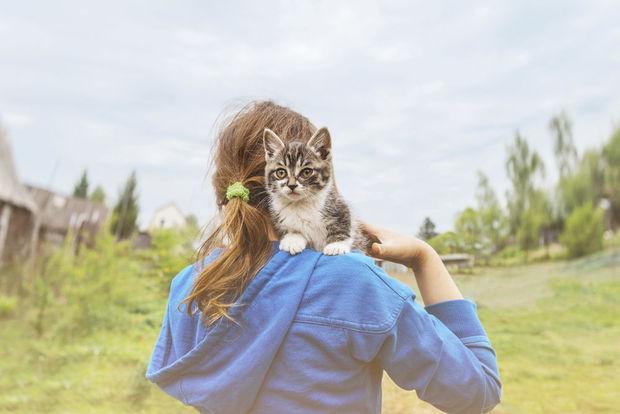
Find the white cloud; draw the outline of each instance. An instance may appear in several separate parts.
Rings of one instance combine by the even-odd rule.
[[[620,10],[609,1],[547,3],[513,2],[424,3],[359,1],[353,5],[343,2],[179,3],[163,5],[142,1],[94,3],[67,1],[56,4],[40,2],[37,8],[17,2],[6,4],[0,17],[0,33],[11,33],[0,45],[0,114],[11,131],[20,173],[29,181],[47,183],[55,162],[61,162],[52,185],[68,192],[83,167],[88,167],[93,182],[101,182],[112,197],[132,169],[137,169],[145,213],[173,198],[204,217],[213,212],[211,191],[204,177],[214,121],[228,104],[252,98],[273,98],[296,108],[318,124],[329,126],[333,133],[339,186],[365,218],[413,232],[427,214],[444,229],[450,226],[456,212],[472,201],[477,169],[485,170],[502,196],[507,186],[503,163],[505,146],[518,128],[550,164],[552,160],[546,121],[563,108],[573,117],[578,147],[597,145],[605,139],[620,115],[620,76]]]
[[[33,123],[34,121],[33,117],[29,114],[17,112],[6,112],[0,114],[0,119],[11,130],[25,127]]]

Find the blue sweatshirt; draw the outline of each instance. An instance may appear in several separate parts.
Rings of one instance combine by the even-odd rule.
[[[381,413],[381,383],[384,370],[402,389],[415,390],[420,398],[449,413],[479,413],[491,410],[500,400],[501,388],[495,354],[476,314],[475,304],[466,300],[447,301],[424,308],[418,305],[411,289],[385,274],[371,259],[359,253],[328,257],[307,248],[295,257],[279,250],[275,242],[271,259],[249,284],[230,314],[236,322],[223,319],[208,328],[201,323],[199,315],[189,316],[180,304],[190,291],[196,271],[193,265],[184,269],[172,281],[167,311],[148,368],[147,377],[172,396],[204,413],[222,414],[257,413],[355,413]]]

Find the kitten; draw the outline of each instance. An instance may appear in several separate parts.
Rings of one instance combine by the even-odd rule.
[[[295,255],[308,246],[327,255],[338,255],[350,252],[353,247],[366,250],[367,241],[361,231],[357,220],[352,216],[350,208],[338,192],[334,180],[331,152],[331,138],[328,129],[324,127],[317,130],[307,143],[295,141],[285,143],[271,130],[265,128],[263,136],[266,160],[265,179],[270,208],[276,229],[281,237],[280,249]]]

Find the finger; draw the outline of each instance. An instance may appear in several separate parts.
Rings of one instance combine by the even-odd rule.
[[[366,222],[361,221],[360,223],[362,232],[365,233],[368,238],[373,242],[380,242],[381,238],[382,230],[379,228]]]
[[[372,243],[371,248],[371,254],[376,257],[381,258],[383,254],[383,250],[381,244],[379,243]]]
[[[400,263],[402,259],[402,255],[396,250],[392,246],[384,244],[378,243],[372,243],[371,248],[371,254],[374,258]]]

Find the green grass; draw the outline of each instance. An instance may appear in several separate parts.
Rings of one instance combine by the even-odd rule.
[[[164,310],[165,298],[160,289],[158,279],[136,279],[128,288],[140,295],[125,311],[122,329],[99,329],[87,335],[66,330],[63,324],[57,325],[49,317],[43,336],[37,337],[34,312],[25,312],[21,318],[0,321],[0,412],[15,413],[176,413],[195,412],[170,398],[144,379],[144,375],[152,346],[157,336]]]
[[[618,375],[620,363],[620,251],[616,249],[571,262],[546,263],[526,266],[479,270],[472,275],[455,276],[465,295],[476,300],[481,318],[497,352],[503,383],[503,403],[494,411],[498,413],[617,413],[620,399],[620,383]],[[394,413],[412,412],[412,407],[424,406],[386,381],[385,412]],[[412,275],[398,275],[410,284]],[[406,407],[401,403],[409,399]],[[427,407],[427,412],[437,412]]]
[[[575,261],[532,264],[525,266],[478,269],[471,274],[455,277],[465,295],[476,300],[482,320],[497,351],[504,385],[504,401],[496,413],[616,413],[620,399],[618,373],[620,366],[620,250],[616,249]],[[126,307],[119,319],[123,321],[118,328],[99,328],[88,334],[66,330],[55,318],[64,318],[67,307],[60,304],[45,313],[43,334],[39,337],[35,328],[37,313],[28,300],[18,302],[11,313],[0,319],[0,413],[180,413],[193,411],[174,401],[143,379],[146,363],[157,335],[165,303],[161,280],[141,274],[129,279],[125,276],[118,281],[132,294],[124,301]],[[417,400],[415,394],[398,390],[386,376],[384,383],[384,413],[436,412],[430,406]],[[410,284],[413,280],[411,274],[395,275]]]

